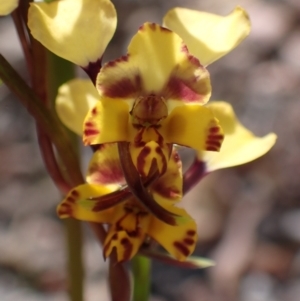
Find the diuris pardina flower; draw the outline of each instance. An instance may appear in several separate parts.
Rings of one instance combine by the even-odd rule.
[[[87,145],[126,141],[129,145],[132,158],[136,168],[141,176],[147,176],[154,160],[161,175],[165,172],[172,144],[178,144],[194,148],[199,152],[204,150],[219,151],[223,138],[222,130],[209,108],[203,106],[209,99],[211,92],[209,75],[204,66],[223,55],[237,45],[249,33],[249,23],[246,13],[238,7],[231,15],[224,18],[199,12],[196,18],[193,11],[172,10],[164,17],[166,26],[175,28],[181,36],[174,32],[156,24],[145,23],[129,43],[127,55],[106,64],[101,68],[96,81],[94,71],[101,58],[104,50],[115,29],[116,23],[116,14],[112,4],[107,0],[79,0],[74,2],[67,0],[46,4],[32,4],[29,14],[29,26],[34,37],[55,53],[82,66],[94,80],[100,96],[99,101],[89,112],[84,123],[83,141]],[[187,47],[195,48],[195,44],[203,48],[198,57],[193,56]],[[87,28],[92,24],[96,37]],[[184,30],[179,24],[188,23]],[[215,46],[215,40],[220,40],[219,46]],[[186,47],[185,38],[190,46]],[[209,38],[207,33],[203,34],[208,28]],[[183,20],[177,17],[182,14]]]
[[[196,229],[196,224],[183,209],[173,206],[182,198],[182,184],[181,163],[178,155],[174,149],[169,160],[166,172],[153,183],[149,183],[148,188],[157,203],[164,208],[169,211],[184,218],[186,221],[179,226],[172,226],[165,223],[154,216],[132,196],[120,203],[105,210],[106,203],[98,197],[110,194],[118,190],[125,181],[120,163],[116,144],[104,144],[99,151],[95,152],[90,163],[86,179],[87,183],[74,188],[69,193],[57,209],[58,215],[62,218],[72,217],[82,220],[109,224],[108,233],[105,240],[103,252],[105,257],[108,257],[114,248],[116,248],[118,261],[123,261],[131,259],[136,253],[148,237],[152,238],[162,245],[169,253],[179,260],[183,260],[193,252],[197,238]]]
[[[104,145],[95,153],[90,166],[87,184],[74,188],[59,207],[58,212],[61,217],[71,216],[80,219],[111,224],[103,252],[108,256],[113,247],[117,248],[118,260],[130,259],[148,236],[160,242],[171,254],[182,261],[194,248],[194,223],[189,219],[174,228],[151,214],[151,210],[127,191],[114,184],[124,185],[123,174],[111,182],[102,182],[107,176],[107,170],[116,175],[120,174],[119,157],[115,156],[114,165],[104,171],[99,164],[101,157],[109,161],[109,151],[116,152],[116,145],[107,143],[126,141],[129,145],[132,160],[151,196],[165,210],[177,216],[187,216],[184,211],[174,206],[174,199],[159,197],[158,191],[170,191],[170,187],[177,187],[176,197],[181,195],[182,181],[177,165],[174,177],[169,177],[174,166],[174,143],[195,148],[198,155],[193,166],[185,175],[186,182],[184,186],[186,192],[194,183],[193,179],[213,170],[245,163],[262,155],[270,149],[275,141],[275,134],[270,134],[262,138],[257,138],[237,121],[230,106],[222,102],[205,105],[211,94],[209,75],[205,67],[231,50],[249,34],[250,26],[246,13],[239,7],[226,17],[183,9],[173,9],[164,17],[164,25],[170,29],[146,22],[130,42],[127,55],[101,66],[102,55],[116,28],[116,12],[110,0],[66,0],[47,3],[32,4],[29,13],[29,26],[34,37],[56,54],[81,66],[88,74],[97,88],[99,95],[92,84],[86,81],[74,80],[61,87],[56,105],[58,114],[65,124],[83,137],[85,144],[97,144]],[[152,183],[153,161],[160,176]],[[219,153],[210,151],[219,151],[224,134],[219,122],[224,129],[225,141]],[[195,172],[200,162],[202,169]]]

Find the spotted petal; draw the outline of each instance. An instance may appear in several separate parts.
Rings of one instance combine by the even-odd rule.
[[[197,229],[195,221],[191,219],[184,209],[179,208],[172,206],[169,204],[163,204],[159,204],[163,206],[169,211],[179,215],[185,217],[187,221],[179,226],[171,226],[153,217],[151,224],[149,226],[148,234],[155,240],[160,244],[172,255],[178,260],[181,261],[185,260],[194,250],[196,244],[197,238],[196,229]]]
[[[18,6],[19,0],[1,0],[0,3],[0,16],[4,16],[9,14]]]
[[[84,122],[83,141],[85,145],[101,144],[122,141],[129,141],[129,107],[127,103],[121,100],[116,100],[112,101],[105,98],[100,101],[98,101],[94,107],[89,111],[86,117]]]
[[[169,148],[164,141],[163,137],[153,128],[142,128],[134,138],[134,142],[130,143],[130,151],[134,165],[140,174],[145,177],[148,175],[154,160],[156,162],[157,168],[160,174],[162,174],[166,171],[169,158]]]
[[[83,122],[89,110],[94,107],[97,102],[99,98],[99,94],[93,85],[90,80],[74,79],[61,86],[58,91],[55,104],[57,113],[60,119],[64,125],[77,134],[81,136],[83,132]]]
[[[115,8],[110,0],[100,0],[96,1],[92,0],[66,0],[62,1],[53,1],[50,3],[31,3],[28,18],[28,25],[33,36],[47,48],[57,55],[63,58],[83,67],[88,66],[90,62],[95,62],[101,58],[105,49],[112,37],[115,31],[117,21]]]
[[[86,178],[87,182],[91,184],[108,185],[116,185],[113,187],[117,188],[121,185],[125,183],[123,172],[121,166],[118,152],[117,145],[113,143],[114,144],[105,144],[100,147],[94,154],[89,164],[88,172]]]
[[[98,212],[93,211],[93,207],[95,203],[89,199],[102,196],[112,192],[114,189],[105,186],[89,184],[85,184],[78,186],[71,190],[62,202],[58,205],[57,209],[57,213],[60,218],[67,218],[72,217],[81,220],[95,222],[104,223],[108,223],[111,219],[111,213],[112,215],[114,210],[110,209],[103,211]]]
[[[236,47],[250,32],[250,22],[247,13],[240,7],[236,7],[235,10],[225,17],[203,12],[182,8],[174,8],[167,13],[164,18],[164,25],[178,34],[184,41],[192,55],[196,57],[200,60],[201,64],[205,66],[213,62],[226,54]]]
[[[150,217],[149,214],[150,213],[139,211],[138,207],[132,206],[129,203],[124,206],[121,205],[115,208],[113,217],[110,222],[111,226],[110,225],[109,231],[104,244],[104,256],[108,257],[115,246],[117,253],[117,257],[118,261],[126,261],[132,258],[137,252],[140,247],[144,241],[146,236],[146,232],[149,226]]]
[[[225,137],[222,147],[219,153],[205,152],[199,153],[199,160],[206,162],[206,168],[208,172],[219,169],[243,164],[259,158],[270,150],[276,142],[276,134],[271,133],[263,137],[256,137],[253,133],[248,130],[238,121],[230,104],[220,101],[212,103],[208,106],[213,112],[218,119],[224,131]]]
[[[151,187],[151,191],[156,201],[163,202],[163,200],[168,202],[173,201],[177,201],[181,200],[182,196],[182,164],[179,155],[174,149],[169,160],[166,171]]]
[[[199,151],[204,150],[219,151],[223,140],[223,132],[218,122],[213,113],[209,108],[201,106],[197,104],[189,104],[191,105],[178,106],[172,110],[171,114],[168,117],[163,124],[161,131],[162,135],[165,139],[166,143],[173,143],[193,148]]]
[[[132,100],[140,96],[146,96],[152,93],[163,97],[166,99],[173,99],[188,102],[195,102],[206,103],[210,96],[211,90],[208,72],[199,62],[196,58],[190,55],[186,47],[179,36],[173,32],[162,27],[156,24],[145,23],[131,40],[128,49],[128,55],[117,60],[107,63],[101,70],[97,79],[97,86],[99,93],[105,97]]]

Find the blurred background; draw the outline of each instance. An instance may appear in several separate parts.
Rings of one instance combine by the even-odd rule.
[[[300,289],[300,80],[300,0],[167,0],[113,0],[118,12],[118,30],[107,50],[106,60],[114,59],[125,53],[129,40],[143,22],[148,21],[160,23],[166,11],[176,5],[226,15],[237,5],[243,6],[249,13],[252,24],[252,31],[249,37],[235,50],[209,67],[213,89],[213,99],[231,102],[241,122],[256,134],[262,136],[272,131],[278,134],[277,144],[266,156],[244,166],[218,171],[206,177],[184,198],[183,205],[196,220],[198,225],[199,241],[195,254],[214,259],[218,265],[206,270],[190,270],[180,269],[157,262],[153,262],[152,301],[300,301]],[[65,237],[63,223],[56,217],[55,208],[61,197],[44,168],[37,144],[34,121],[5,86],[1,84],[0,89],[0,301],[67,301]],[[86,273],[85,293],[87,301],[109,301],[109,295],[106,285],[106,275],[107,265],[103,261],[100,248],[88,227],[84,226],[85,237],[84,254]],[[29,77],[11,17],[2,17],[0,21],[0,51],[25,79]],[[86,161],[90,155],[89,150],[84,150]]]

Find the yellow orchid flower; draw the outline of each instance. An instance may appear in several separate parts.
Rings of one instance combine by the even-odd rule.
[[[173,256],[178,260],[182,261],[193,252],[197,239],[196,228],[196,224],[184,210],[174,206],[176,202],[180,200],[182,195],[182,186],[181,163],[177,152],[173,151],[165,174],[149,185],[148,188],[157,203],[164,208],[174,214],[179,215],[185,218],[185,222],[177,226],[172,226],[165,223],[154,216],[137,200],[131,195],[119,199],[117,203],[112,199],[103,200],[99,197],[118,191],[125,182],[120,164],[116,144],[107,144],[102,146],[101,150],[95,152],[89,166],[86,179],[87,183],[74,188],[68,194],[57,209],[58,215],[62,218],[72,217],[81,220],[109,224],[108,232],[104,244],[103,252],[105,257],[109,256],[114,248],[116,248],[118,261],[125,261],[131,259],[137,252],[143,243],[150,237],[159,243]]]
[[[263,137],[258,137],[244,127],[237,118],[234,113],[233,109],[229,103],[222,101],[214,101],[207,105],[212,111],[214,115],[219,121],[224,133],[225,138],[219,152],[202,151],[198,152],[195,162],[185,174],[184,179],[184,194],[188,191],[205,175],[211,172],[222,168],[226,168],[244,164],[254,160],[266,154],[274,145],[277,137],[274,133],[270,133]],[[81,136],[82,134],[82,125],[87,112],[97,104],[99,96],[93,84],[88,80],[75,79],[61,86],[56,101],[56,109],[61,120],[67,127]]]
[[[219,151],[223,138],[222,131],[210,109],[203,106],[208,100],[211,92],[209,77],[207,70],[201,66],[198,60],[190,54],[178,35],[156,24],[145,23],[131,41],[128,47],[128,54],[120,59],[105,64],[99,72],[96,83],[96,87],[100,95],[100,100],[88,113],[84,123],[83,140],[86,145],[125,141],[130,143],[131,155],[136,168],[143,177],[148,175],[152,163],[155,159],[161,175],[165,172],[170,151],[169,150],[171,144],[178,144],[194,148],[199,151],[204,150]]]
[[[4,16],[10,14],[13,10],[17,8],[19,1],[20,0],[0,0],[0,16]]]
[[[203,20],[201,24],[194,21],[197,17],[188,18],[194,22],[187,22],[188,34],[183,30],[178,30],[182,21],[177,15],[186,16],[194,12],[176,9],[168,13],[165,18],[166,25],[175,29],[193,50],[195,45],[199,48],[198,58],[191,55],[183,40],[174,32],[155,24],[145,23],[130,42],[127,55],[106,64],[101,69],[95,81],[95,74],[105,48],[115,29],[116,15],[112,4],[107,0],[102,0],[97,5],[91,0],[81,0],[75,5],[69,0],[46,4],[33,4],[29,13],[29,23],[33,36],[55,53],[83,67],[95,83],[100,95],[100,101],[89,111],[84,123],[83,141],[87,145],[126,141],[130,143],[131,155],[136,168],[143,177],[148,175],[152,162],[156,161],[157,167],[161,175],[165,172],[172,143],[191,147],[200,152],[204,150],[219,151],[223,138],[222,130],[209,108],[203,106],[209,99],[211,90],[208,71],[200,64],[199,59],[207,63],[231,50],[249,33],[250,25],[247,15],[241,8],[237,8],[229,17],[223,17],[197,12]],[[91,17],[97,24],[100,30],[87,30]],[[72,16],[71,22],[65,18],[67,14]],[[201,30],[195,33],[195,29],[200,26]],[[113,24],[107,29],[109,21]],[[100,36],[92,35],[96,31]],[[78,37],[84,37],[84,41]],[[215,40],[219,41],[217,46]]]
[[[216,170],[241,165],[250,162],[264,155],[272,148],[276,141],[277,137],[275,133],[270,133],[261,138],[256,136],[242,125],[237,118],[232,107],[229,103],[222,101],[214,101],[207,105],[213,112],[223,129],[225,138],[220,152],[216,153],[203,151],[198,152],[194,162],[184,174],[183,189],[185,195],[191,188],[192,188],[206,175]]]

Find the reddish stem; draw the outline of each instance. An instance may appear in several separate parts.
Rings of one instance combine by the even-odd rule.
[[[183,193],[184,195],[190,191],[206,174],[207,176],[207,172],[205,167],[205,163],[202,161],[200,161],[196,158],[192,164],[189,168],[184,174],[183,177]]]

